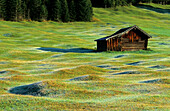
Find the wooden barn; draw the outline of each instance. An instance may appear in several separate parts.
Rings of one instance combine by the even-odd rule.
[[[152,37],[137,26],[135,24],[134,26],[121,29],[115,33],[109,36],[95,40],[96,42],[97,40],[97,50],[100,51],[133,51],[142,50],[140,49],[146,50],[147,48],[148,43],[148,39]]]

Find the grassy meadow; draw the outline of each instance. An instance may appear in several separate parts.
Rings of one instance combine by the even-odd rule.
[[[47,22],[37,22],[33,21],[29,22],[25,21],[20,22],[0,21],[0,111],[27,111],[40,110],[44,111],[49,110],[123,110],[127,111],[154,110],[158,111],[162,110],[166,111],[170,110],[169,103],[170,105],[170,77],[169,79],[170,64],[170,5],[163,6],[156,4],[144,4],[141,6],[131,6],[103,9],[105,8],[93,8],[94,14],[93,22],[79,22],[61,23],[49,21]],[[93,40],[112,34],[121,28],[123,28],[134,25],[138,25],[142,29],[152,36],[148,45],[149,50],[116,52],[96,52],[96,42]]]

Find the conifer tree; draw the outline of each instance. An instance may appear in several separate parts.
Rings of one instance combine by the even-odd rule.
[[[16,21],[20,21],[23,20],[23,16],[22,11],[23,13],[22,6],[22,0],[17,0],[16,14],[17,18],[16,16]]]
[[[31,6],[30,5],[31,1],[29,0],[22,0],[22,6],[21,6],[23,11],[22,11],[24,19],[30,20],[31,19],[30,16],[30,12]]]
[[[0,19],[4,19],[5,17],[5,12],[6,0],[0,0]]]
[[[45,4],[44,4],[40,6],[40,12],[39,17],[39,21],[42,21],[47,20],[48,15],[47,6],[46,8]]]
[[[103,6],[101,7],[107,8],[107,0],[103,0]]]
[[[91,0],[93,6],[96,7],[100,7],[107,8],[112,7],[123,6],[133,4],[138,4],[138,3],[143,1],[144,2],[150,2],[155,0]]]
[[[108,8],[113,6],[113,1],[111,0],[107,0],[107,6]]]
[[[48,19],[55,21],[60,21],[61,17],[61,5],[59,0],[49,0],[48,5],[48,16],[49,14]]]
[[[22,19],[22,10],[21,5],[22,1],[20,0],[6,0],[6,13],[5,20],[18,21]]]
[[[70,21],[72,21],[72,22],[76,20],[76,12],[75,1],[73,0],[68,0],[69,13],[70,17]]]
[[[69,20],[69,12],[68,5],[66,0],[60,0],[61,6],[61,20],[64,22],[68,22]]]
[[[76,20],[79,21],[91,21],[93,13],[91,1],[89,0],[76,0],[76,10],[77,8],[76,15]]]
[[[22,0],[21,8],[22,10],[22,15],[23,19],[27,19],[26,15],[27,13],[27,5],[25,1],[26,0]]]
[[[34,20],[39,21],[40,19],[40,14],[42,2],[41,0],[30,0],[30,16],[32,20]]]

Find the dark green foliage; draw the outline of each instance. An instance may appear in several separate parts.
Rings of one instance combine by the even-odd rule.
[[[46,6],[44,4],[40,6],[40,13],[39,18],[40,16],[39,20],[42,21],[47,20],[48,14],[48,12]]]
[[[30,15],[31,11],[30,13],[31,8],[31,4],[30,0],[23,0],[22,5],[23,15],[24,19],[29,20],[31,19]]]
[[[93,6],[96,7],[105,7],[105,3],[104,2],[106,1],[102,0],[91,0]]]
[[[40,0],[30,0],[30,16],[32,20],[36,20],[36,21],[40,20],[40,13],[42,1]]]
[[[153,2],[154,3],[158,3],[163,5],[170,4],[170,0],[0,0],[0,19],[2,19],[12,21],[20,21],[24,19],[27,20],[33,20],[40,21],[49,20],[67,22],[72,21],[70,22],[77,21],[91,21],[93,13],[92,9],[92,5],[95,7],[100,7],[107,8],[121,6],[131,5],[136,5],[140,3],[140,2],[147,3]]]
[[[48,14],[47,7],[46,9],[45,1],[43,0],[30,0],[30,4],[29,2],[30,6],[28,9],[29,11],[30,9],[30,17],[33,21],[34,20],[38,21],[47,20]]]
[[[107,0],[107,7],[112,7],[113,5],[113,0]]]
[[[69,5],[68,4],[70,18],[70,22],[71,20],[72,22],[76,20],[76,8],[74,0],[67,0],[67,1]]]
[[[153,3],[158,3],[163,5],[170,4],[170,0],[152,0]]]
[[[96,7],[101,7],[106,8],[113,7],[122,6],[131,5],[131,4],[135,5],[141,2],[146,3],[151,3],[151,2],[163,4],[168,4],[170,1],[170,0],[91,0],[93,6]]]
[[[29,20],[42,21],[47,20],[60,21],[64,22],[75,21],[91,21],[92,17],[92,7],[91,0],[0,0],[0,19],[3,19],[13,21]],[[109,5],[112,0],[110,0],[110,2],[105,3]]]
[[[154,3],[158,3],[163,5],[170,4],[170,0],[137,0],[139,4],[139,2],[141,2],[145,3],[149,3],[153,2]]]
[[[5,20],[16,21],[18,21],[22,19],[22,10],[21,6],[22,2],[21,0],[6,0],[6,6],[5,11],[6,17],[5,15]]]
[[[93,14],[91,1],[89,0],[76,0],[76,20],[79,21],[83,20],[84,21],[91,21],[92,15]]]
[[[0,19],[4,19],[5,15],[5,4],[6,6],[5,1],[7,0],[0,0]]]
[[[61,13],[60,11],[61,15],[61,20],[64,22],[68,22],[69,20],[69,12],[68,5],[66,0],[60,0],[61,6]]]
[[[61,15],[60,11],[61,9],[61,5],[59,0],[49,0],[47,7],[48,5],[48,19],[55,21],[60,21]]]
[[[22,13],[23,18],[25,19],[26,17],[27,11],[26,13],[27,9],[26,1],[23,0],[21,5]]]

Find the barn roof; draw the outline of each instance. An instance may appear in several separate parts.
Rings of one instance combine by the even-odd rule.
[[[145,32],[136,25],[135,25],[131,27],[123,28],[119,30],[113,34],[109,36],[95,40],[96,41],[108,40],[108,39],[116,37],[122,37],[120,36],[134,29],[138,29],[140,31],[149,38],[151,38],[151,36]]]

